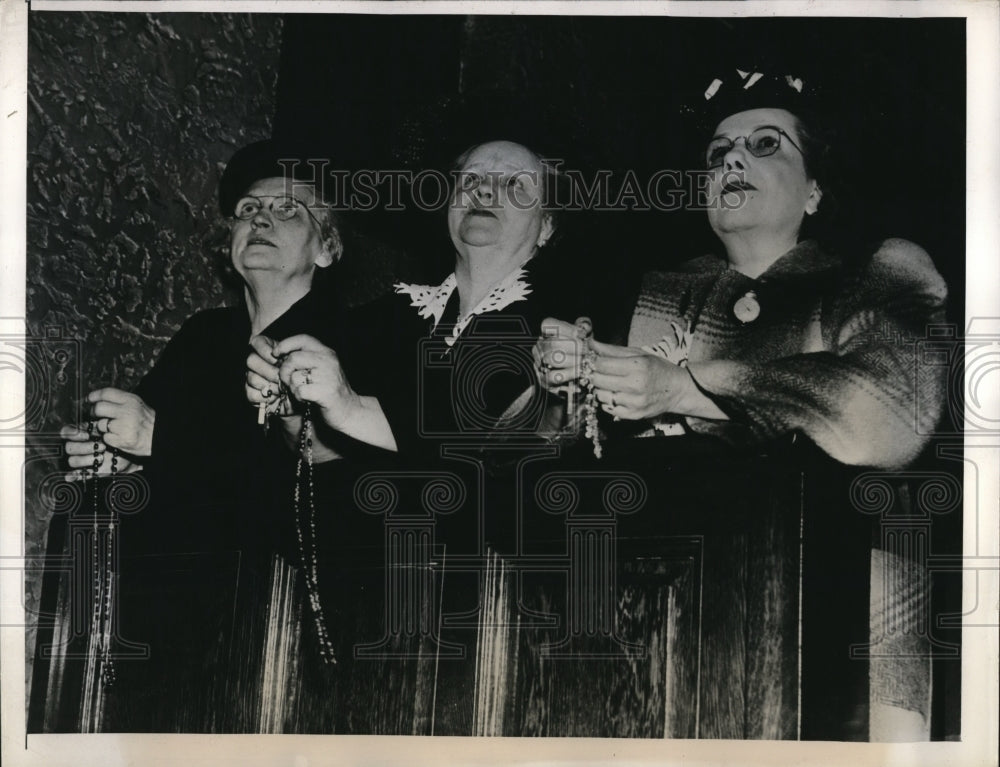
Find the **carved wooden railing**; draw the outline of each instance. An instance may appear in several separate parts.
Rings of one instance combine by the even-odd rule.
[[[312,732],[774,739],[866,739],[870,661],[857,648],[869,645],[869,587],[873,516],[846,503],[850,474],[819,461],[804,468],[795,456],[744,458],[677,455],[652,473],[625,454],[594,467],[560,460],[526,445],[511,474],[497,478],[478,458],[459,450],[432,471],[364,473],[356,482],[348,529],[365,530],[366,546],[322,572],[339,663],[329,668],[320,663],[310,608],[295,568],[277,556],[264,559],[229,550],[129,557],[127,518],[119,520],[113,686],[94,678],[94,641],[84,624],[94,562],[83,553],[93,542],[93,509],[60,514],[50,533],[50,554],[63,553],[69,570],[46,581],[47,606],[57,619],[39,632],[29,723],[30,731]]]

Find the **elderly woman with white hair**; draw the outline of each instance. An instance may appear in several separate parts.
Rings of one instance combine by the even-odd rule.
[[[87,394],[90,422],[62,428],[72,481],[141,471],[149,487],[148,503],[117,522],[112,510],[106,533],[107,563],[94,557],[95,604],[91,640],[97,651],[98,676],[108,686],[121,671],[111,726],[117,729],[171,730],[183,719],[190,728],[245,728],[235,708],[212,703],[211,693],[232,684],[242,669],[228,660],[243,638],[234,630],[234,585],[252,572],[264,579],[272,554],[294,549],[290,528],[274,510],[288,504],[292,477],[285,447],[263,429],[258,412],[247,406],[243,391],[246,350],[251,338],[263,332],[276,339],[303,332],[328,334],[331,308],[313,289],[314,279],[339,261],[343,249],[338,218],[311,180],[312,169],[300,162],[305,179],[286,174],[282,160],[294,155],[271,140],[245,146],[230,159],[220,183],[219,201],[229,227],[228,258],[243,286],[239,305],[201,311],[184,322],[134,391],[106,385]],[[143,663],[115,663],[121,637],[150,646],[151,658]]]
[[[72,479],[118,471],[145,470],[153,486],[152,505],[197,521],[199,532],[192,531],[192,541],[213,531],[223,534],[226,527],[237,527],[223,510],[257,508],[262,483],[270,487],[274,475],[262,468],[268,464],[267,440],[256,413],[247,408],[242,393],[243,364],[249,339],[263,332],[279,338],[306,330],[324,332],[331,309],[312,290],[314,278],[339,260],[343,250],[337,216],[308,180],[288,177],[280,159],[291,155],[271,140],[245,146],[228,163],[219,188],[220,207],[229,221],[229,261],[242,283],[241,305],[200,312],[185,322],[133,393],[110,386],[89,392],[90,424],[63,427]],[[250,476],[250,482],[233,482],[236,474]]]

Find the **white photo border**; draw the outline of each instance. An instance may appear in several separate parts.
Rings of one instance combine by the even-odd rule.
[[[564,764],[579,761],[627,764],[723,764],[982,765],[998,763],[998,626],[967,628],[963,635],[962,684],[962,741],[912,744],[787,743],[740,741],[641,741],[612,739],[501,739],[340,736],[73,735],[25,735],[24,670],[23,595],[24,544],[20,446],[0,442],[0,632],[2,703],[2,760],[6,765],[85,765],[203,763],[216,765],[413,764]],[[79,0],[37,0],[30,5],[35,11],[202,12],[427,14],[656,15],[707,17],[796,16],[825,17],[964,17],[967,21],[967,241],[966,321],[1000,316],[1000,214],[1000,6],[996,0],[848,3],[833,0],[720,2],[416,2],[321,2],[264,0],[125,2]],[[0,0],[0,201],[0,321],[15,323],[25,317],[25,252],[28,4],[21,0]],[[966,434],[966,487],[979,483],[979,498],[966,496],[964,548],[998,567],[1000,439]],[[965,572],[962,600],[966,611],[985,603],[995,618],[1000,599],[995,571]],[[22,412],[25,384],[4,374],[0,391],[1,412]],[[997,391],[983,410],[998,419]]]

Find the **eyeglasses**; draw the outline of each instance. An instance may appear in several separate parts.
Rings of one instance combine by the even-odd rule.
[[[317,225],[323,227],[320,222],[304,202],[292,196],[282,195],[264,195],[260,196],[246,196],[240,199],[235,207],[234,214],[235,218],[246,221],[256,216],[264,207],[263,199],[268,197],[272,200],[268,208],[277,220],[284,221],[292,219],[300,209],[304,209]]]
[[[804,156],[803,151],[785,131],[775,126],[763,126],[756,129],[747,136],[742,136],[731,139],[727,137],[716,137],[709,143],[706,154],[706,163],[709,170],[723,166],[725,155],[732,150],[738,140],[742,138],[748,151],[755,157],[766,157],[774,154],[779,150],[782,136]]]

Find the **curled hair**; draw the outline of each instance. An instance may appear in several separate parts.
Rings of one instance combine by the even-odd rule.
[[[334,263],[338,262],[343,254],[344,246],[343,242],[344,222],[342,217],[332,205],[323,200],[324,205],[313,211],[320,225],[320,232],[323,243],[332,257]]]
[[[822,195],[817,211],[812,216],[805,216],[799,234],[799,239],[817,239],[826,242],[834,235],[834,225],[837,218],[842,182],[833,158],[833,132],[824,127],[817,114],[808,109],[791,112],[795,120],[794,126],[799,140],[799,146],[802,151],[804,166],[807,177],[817,182]]]

